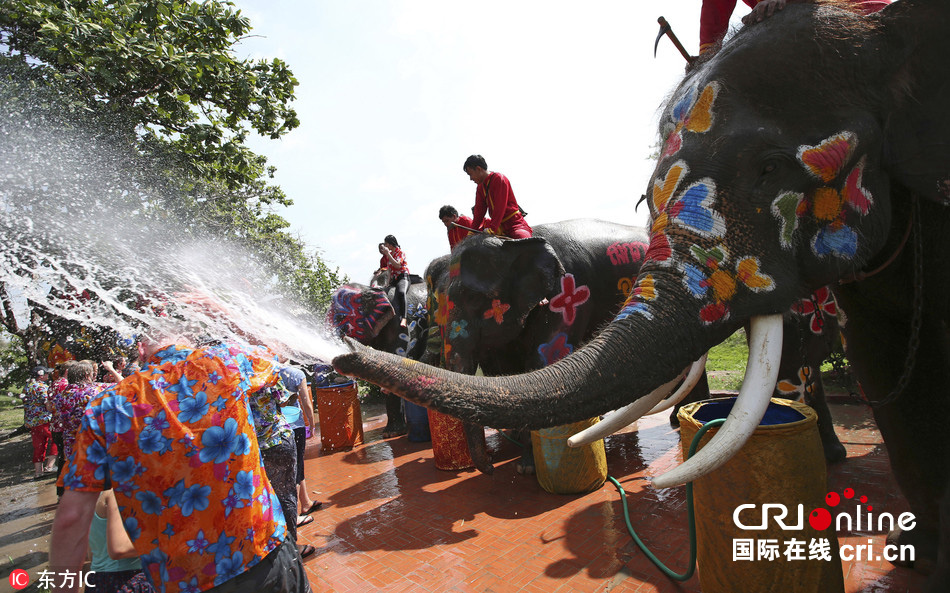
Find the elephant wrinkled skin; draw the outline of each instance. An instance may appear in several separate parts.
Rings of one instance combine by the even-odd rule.
[[[435,260],[426,272],[430,296],[429,309],[442,334],[441,345],[445,369],[473,375],[479,366],[487,376],[515,374],[544,367],[564,357],[591,337],[593,332],[616,315],[639,270],[647,247],[648,236],[644,229],[591,219],[579,219],[535,226],[533,238],[506,241],[491,235],[472,235],[455,247],[448,259]],[[466,429],[472,459],[479,470],[490,474],[492,467],[485,448],[483,427],[469,424]],[[530,436],[526,431],[516,437],[525,448],[518,470],[526,474],[535,471]]]
[[[645,197],[651,212],[650,249],[626,305],[613,322],[585,346],[551,366],[524,375],[475,379],[421,366],[410,366],[361,348],[333,360],[339,371],[382,383],[416,401],[475,422],[498,427],[539,427],[568,423],[622,406],[667,380],[746,321],[786,311],[795,300],[829,284],[849,320],[844,330],[849,361],[872,405],[897,481],[917,520],[914,529],[902,533],[900,543],[914,544],[918,564],[934,566],[927,591],[950,591],[950,440],[945,435],[950,409],[947,387],[950,382],[950,183],[950,3],[945,0],[898,0],[881,11],[864,17],[833,5],[791,3],[769,19],[742,28],[717,54],[685,75],[661,117],[662,152]]]

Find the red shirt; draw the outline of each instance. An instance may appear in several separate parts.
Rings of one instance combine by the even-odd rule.
[[[507,231],[515,226],[528,226],[524,220],[508,179],[502,174],[495,172],[491,172],[485,182],[477,186],[475,207],[473,213],[472,227],[479,230],[488,230],[495,235],[510,235]],[[486,212],[491,219],[485,219]]]
[[[453,226],[447,230],[447,231],[450,248],[451,249],[470,234],[470,230],[461,228],[458,226]],[[459,225],[474,229],[472,218],[460,214],[455,222]]]
[[[701,11],[700,28],[700,51],[704,51],[717,42],[727,33],[729,22],[738,0],[703,0]],[[866,14],[880,10],[890,3],[890,0],[849,0],[853,3],[860,5],[862,11]],[[756,6],[760,0],[743,0],[750,8]]]
[[[401,249],[397,247],[388,247],[393,259],[395,259],[397,263],[393,264],[385,254],[381,256],[380,265],[380,269],[385,269],[389,271],[391,278],[394,278],[400,274],[409,272],[405,256]]]

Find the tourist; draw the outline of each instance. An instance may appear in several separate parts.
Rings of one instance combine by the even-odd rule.
[[[57,453],[57,445],[53,443],[50,428],[52,415],[47,406],[49,391],[47,383],[52,370],[44,366],[36,366],[31,371],[31,376],[24,388],[22,396],[24,407],[24,426],[30,430],[33,450],[32,457],[36,480],[54,470]]]
[[[310,588],[296,547],[287,529],[281,506],[262,467],[258,442],[248,408],[248,396],[278,382],[276,358],[265,349],[222,345],[195,348],[185,343],[162,343],[145,340],[139,343],[143,370],[106,390],[89,403],[74,449],[60,482],[66,489],[56,512],[51,538],[49,568],[53,572],[80,571],[86,554],[86,538],[99,491],[112,485],[126,527],[153,586],[162,591],[309,592]]]

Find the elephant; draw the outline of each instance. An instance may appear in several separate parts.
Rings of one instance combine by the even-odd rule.
[[[950,256],[950,112],[946,108],[950,87],[950,3],[943,0],[899,0],[866,17],[839,3],[792,3],[765,20],[742,27],[718,52],[687,71],[660,115],[661,152],[644,197],[650,212],[650,245],[635,284],[619,314],[587,344],[556,363],[529,373],[503,377],[470,377],[400,361],[354,344],[332,362],[342,372],[379,382],[417,402],[470,421],[496,427],[521,428],[560,425],[636,403],[749,320],[751,324],[750,366],[739,396],[724,426],[694,457],[652,481],[657,489],[679,485],[714,470],[730,458],[757,426],[775,385],[781,316],[797,300],[828,284],[849,320],[842,330],[851,367],[864,391],[888,451],[894,476],[915,518],[914,528],[892,534],[897,544],[914,546],[916,568],[929,573],[926,591],[950,591],[950,444],[944,423],[950,415]]]
[[[831,355],[839,338],[838,307],[829,287],[822,287],[807,297],[800,299],[783,315],[782,350],[774,396],[806,403],[815,410],[818,419],[817,427],[826,461],[830,463],[840,462],[846,458],[846,450],[834,431],[833,420],[825,398],[824,385],[820,373],[821,365]],[[680,407],[685,404],[706,399],[711,395],[704,375],[703,381],[697,384],[684,400],[674,406],[670,416],[670,425],[679,426],[677,414]],[[747,338],[751,329],[747,323],[745,329]]]
[[[471,235],[455,247],[449,257],[433,261],[426,273],[430,296],[429,309],[441,330],[441,358],[446,369],[472,375],[479,368],[488,376],[514,374],[546,366],[565,356],[593,335],[594,331],[616,314],[640,267],[649,240],[645,229],[592,219],[577,219],[535,226],[532,238],[509,240],[486,234]],[[466,434],[473,463],[483,473],[491,473],[493,467],[485,447],[484,430],[481,425],[466,425]],[[519,473],[534,473],[530,434],[525,431],[514,436],[522,444],[524,453],[517,467]]]
[[[392,305],[395,289],[374,278],[369,286],[357,283],[345,284],[334,291],[327,314],[327,323],[339,333],[376,349],[419,360],[424,351],[428,318],[425,306],[427,297],[425,285],[418,275],[410,275],[411,282],[407,294],[407,328],[401,327]],[[406,420],[401,408],[402,401],[396,394],[386,391],[387,423],[382,433],[386,437],[405,434],[407,430]]]

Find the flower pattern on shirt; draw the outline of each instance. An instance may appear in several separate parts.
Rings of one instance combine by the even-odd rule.
[[[31,428],[49,423],[51,420],[52,416],[46,405],[49,393],[48,386],[44,383],[35,379],[30,379],[25,386],[22,395],[22,399],[24,406],[24,427]]]
[[[205,590],[249,570],[285,539],[286,527],[280,506],[263,469],[249,403],[257,393],[275,385],[278,380],[276,358],[266,350],[223,345],[200,349],[170,346],[158,352],[141,372],[134,374],[90,401],[84,412],[80,432],[60,482],[68,489],[92,492],[113,486],[127,532],[141,555],[144,569],[158,590],[171,593]]]
[[[72,452],[77,432],[82,421],[84,408],[90,400],[103,389],[99,384],[91,383],[69,384],[62,391],[53,393],[49,397],[49,401],[52,408],[52,420],[51,425],[58,428],[63,434],[64,455],[68,458]]]

